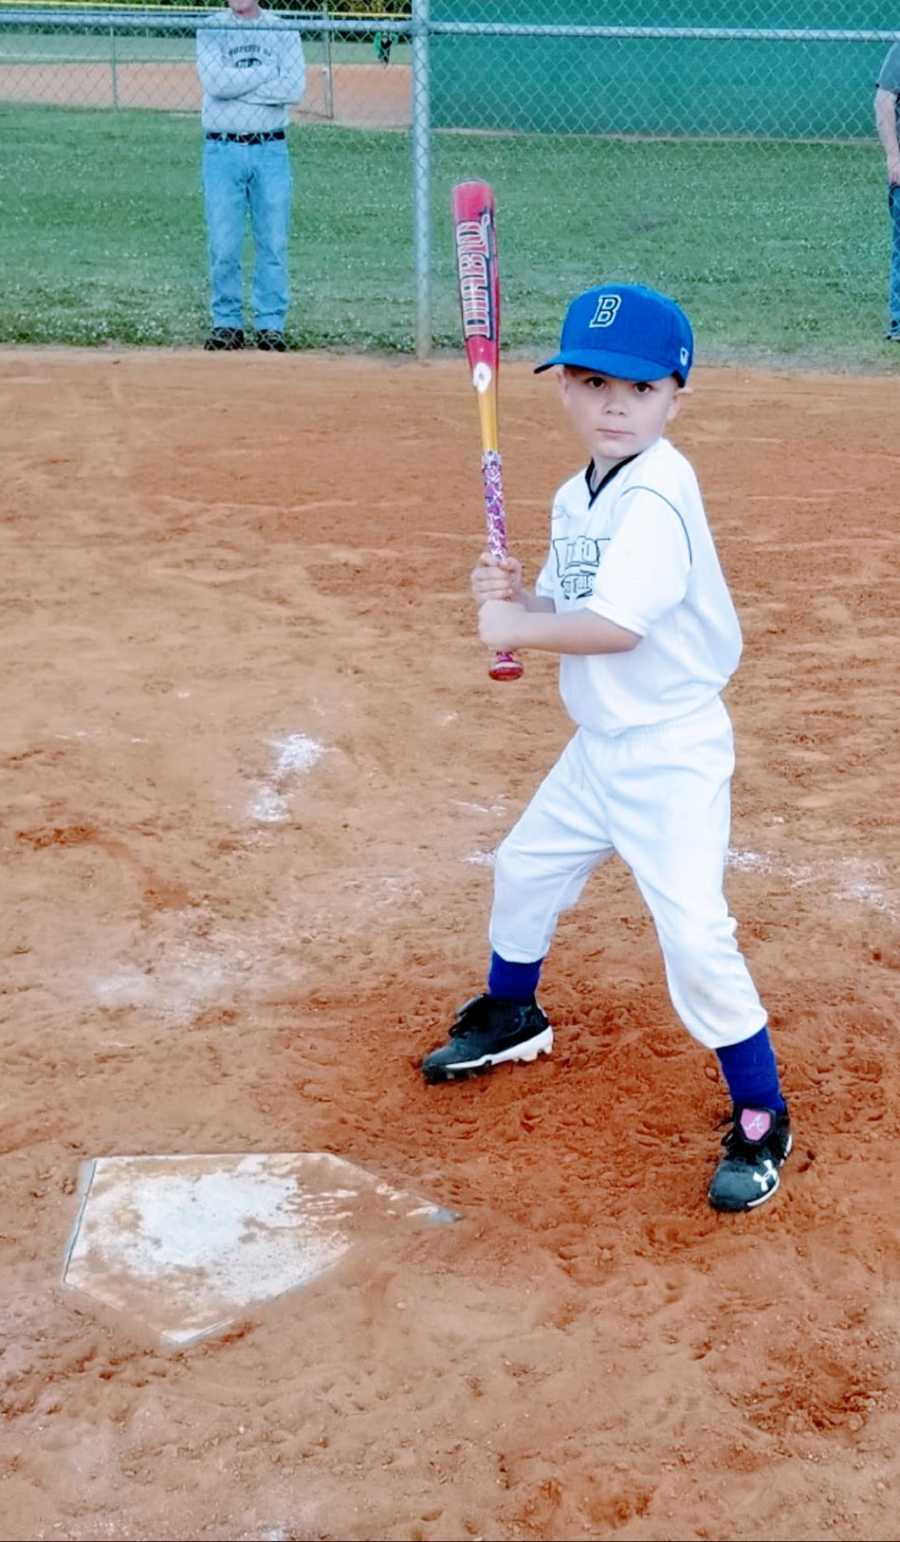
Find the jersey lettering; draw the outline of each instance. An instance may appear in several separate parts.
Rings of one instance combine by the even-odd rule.
[[[561,537],[553,539],[553,547],[560,586],[564,600],[575,601],[587,599],[593,594],[596,574],[602,559],[602,547],[608,545],[610,539],[579,536],[572,538]]]

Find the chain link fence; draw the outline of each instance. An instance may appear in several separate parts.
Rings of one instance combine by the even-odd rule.
[[[435,125],[536,133],[811,139],[867,137],[871,132],[871,90],[879,62],[900,23],[895,7],[858,0],[614,0],[592,5],[570,0],[433,0],[432,15],[436,32],[432,55]]]
[[[433,0],[417,8],[429,38],[428,63],[433,127],[439,129],[525,133],[850,140],[871,137],[870,92],[882,57],[900,27],[889,6],[852,0],[712,0],[687,6],[670,0],[621,0],[591,5],[575,0]],[[57,4],[0,4],[0,102],[198,112],[201,92],[195,65],[196,30],[216,23],[208,8],[173,5],[142,6]],[[377,10],[268,8],[300,33],[307,60],[307,85],[296,118],[370,128],[410,127],[412,119],[412,13],[382,2]]]
[[[531,186],[536,211],[526,261],[539,254],[551,286],[560,271],[551,229],[539,228],[549,192],[556,192],[561,215],[579,201],[591,207],[590,165],[618,167],[624,179],[614,196],[627,196],[628,162],[608,160],[615,146],[658,146],[654,167],[683,145],[682,174],[747,175],[742,145],[866,148],[870,178],[875,164],[872,100],[879,67],[899,23],[883,0],[668,0],[383,0],[336,0],[303,10],[273,2],[273,25],[299,43],[305,68],[302,96],[290,106],[291,135],[310,176],[300,194],[304,271],[315,271],[313,245],[324,265],[318,288],[325,295],[337,270],[359,273],[325,329],[299,334],[300,342],[415,344],[421,355],[451,328],[452,280],[443,229],[449,183],[457,175],[510,172],[510,202]],[[184,161],[204,100],[198,46],[209,92],[215,93],[215,35],[226,9],[182,6],[19,2],[0,6],[0,111],[11,133],[0,179],[0,198],[18,193],[29,155],[53,177],[47,142],[56,142],[61,166],[72,135],[82,144],[78,173],[83,193],[101,207],[113,184],[108,158],[126,148],[132,177],[140,175],[140,145],[146,143],[147,210]],[[65,190],[55,188],[42,209],[49,235]],[[192,195],[195,255],[200,256],[203,209]],[[381,301],[395,312],[391,327],[367,322]],[[197,278],[186,305],[198,324],[203,278]],[[188,341],[186,331],[161,327],[157,340]],[[256,127],[258,113],[250,106],[247,129]],[[517,281],[526,294],[530,285],[524,269]],[[316,163],[328,173],[315,187]]]
[[[0,103],[199,113],[203,92],[197,69],[197,34],[217,35],[216,17],[227,13],[224,7],[55,5],[0,6]],[[365,18],[301,12],[272,7],[273,19],[301,38],[306,68],[305,92],[293,115],[300,121],[327,122],[361,128],[408,128],[411,120],[411,51],[404,21],[386,14]]]

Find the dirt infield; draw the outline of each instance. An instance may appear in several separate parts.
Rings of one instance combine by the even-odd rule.
[[[772,1022],[798,1134],[777,1200],[753,1217],[715,1217],[704,1200],[726,1102],[713,1064],[673,1021],[650,923],[628,874],[611,863],[560,928],[541,996],[558,1032],[554,1057],[465,1085],[426,1089],[416,1068],[455,1005],[481,987],[492,850],[567,736],[552,660],[533,657],[519,686],[492,686],[472,626],[466,576],[481,541],[474,405],[461,366],[310,356],[23,352],[0,353],[3,663],[0,769],[4,933],[0,1057],[5,1108],[0,1196],[0,1532],[4,1538],[313,1539],[895,1539],[900,1433],[897,714],[899,382],[701,369],[676,437],[694,458],[745,629],[745,659],[728,697],[739,744],[729,894]],[[93,1311],[58,1285],[80,1159],[108,1153],[333,1150],[461,1212],[459,1224],[378,1252],[193,1350],[164,1354],[132,1322]],[[516,362],[505,366],[503,439],[514,540],[532,576],[543,548],[549,494],[579,458],[547,383]]]
[[[0,54],[0,102],[7,104],[49,105],[92,108],[146,109],[199,113],[202,93],[193,60],[137,61],[122,60],[115,63],[42,60],[38,62],[4,62]],[[407,127],[411,121],[411,70],[406,65],[334,65],[329,72],[324,66],[309,65],[302,106],[291,114],[297,121],[327,119],[346,127],[390,128]]]

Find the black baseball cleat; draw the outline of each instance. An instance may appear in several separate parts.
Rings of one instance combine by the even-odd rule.
[[[281,331],[273,329],[260,329],[256,335],[256,345],[259,350],[282,352],[287,351],[287,345],[285,337]]]
[[[792,1137],[788,1109],[778,1112],[771,1109],[734,1105],[728,1131],[722,1141],[725,1153],[719,1163],[708,1191],[711,1205],[719,1211],[737,1212],[755,1208],[773,1197],[780,1185],[779,1170],[792,1149]]]
[[[484,994],[473,998],[461,1008],[450,1030],[450,1043],[433,1051],[423,1060],[421,1070],[428,1083],[443,1082],[487,1071],[496,1065],[514,1061],[533,1062],[540,1053],[550,1053],[553,1041],[552,1030],[548,1020],[534,998],[522,1004]]]
[[[204,342],[204,351],[235,351],[244,348],[244,333],[241,328],[229,327],[214,327]]]

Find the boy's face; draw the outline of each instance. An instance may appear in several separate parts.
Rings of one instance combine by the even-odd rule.
[[[608,469],[623,459],[639,454],[663,434],[667,425],[677,416],[680,404],[680,388],[672,375],[653,381],[632,381],[589,370],[566,366],[559,374],[562,402],[583,445],[600,470]]]

